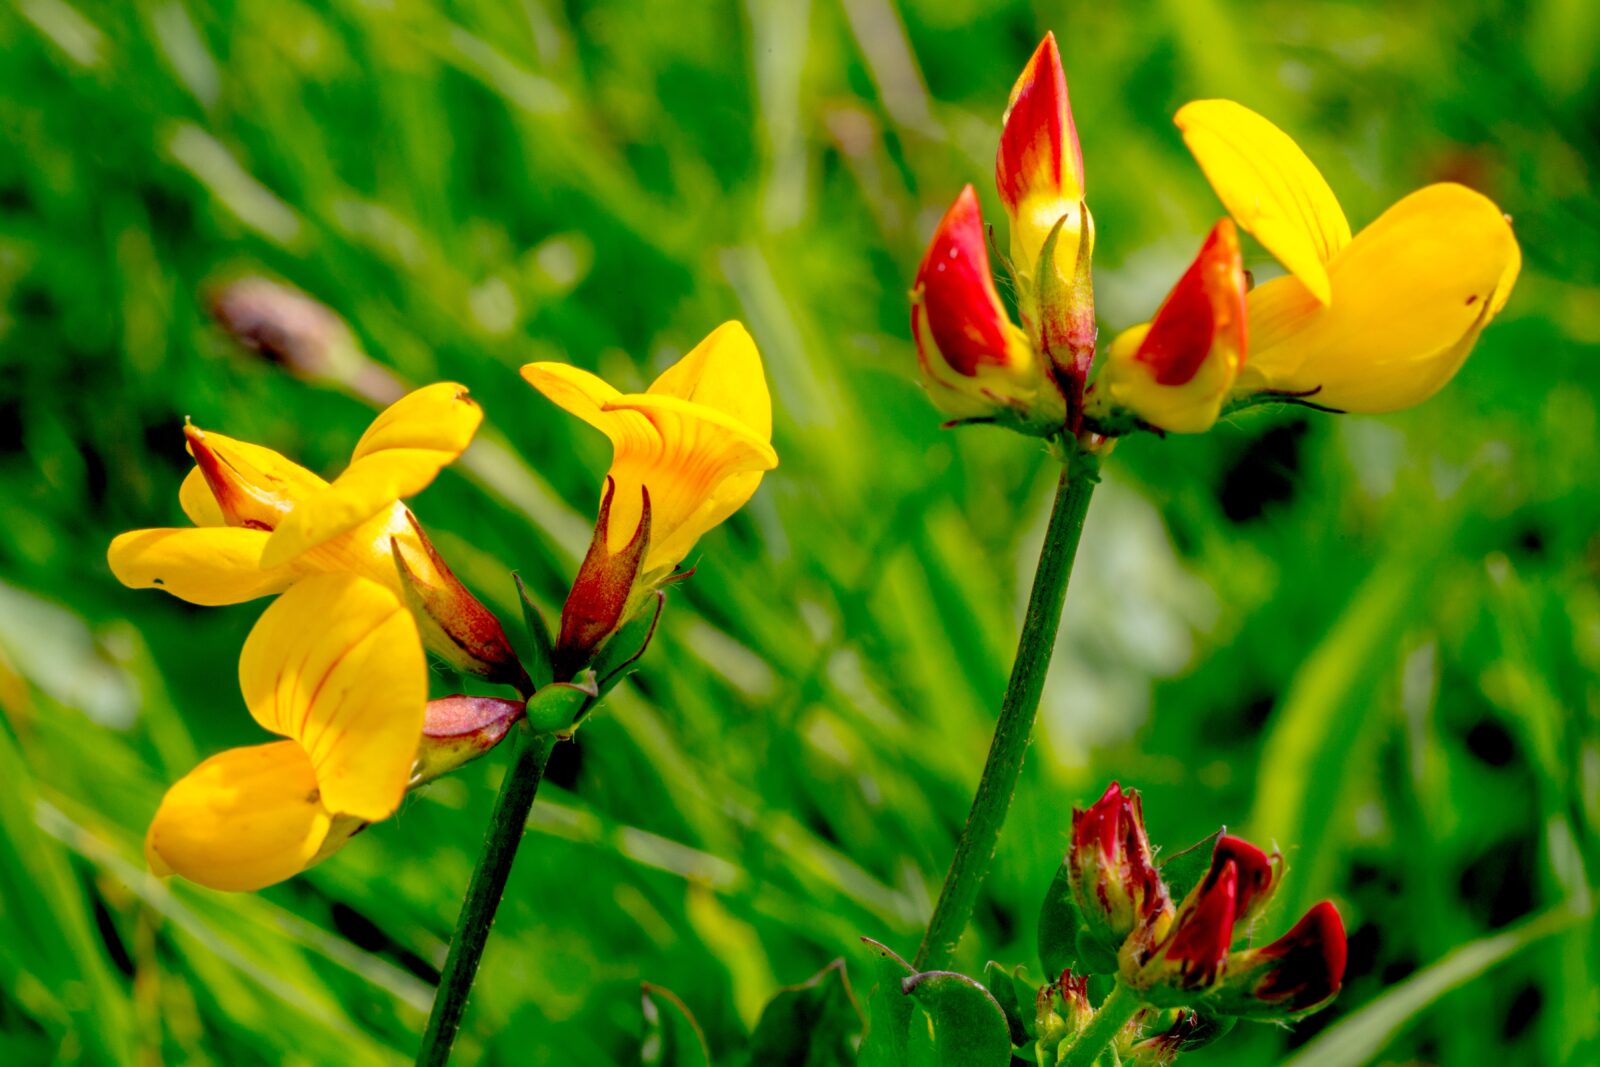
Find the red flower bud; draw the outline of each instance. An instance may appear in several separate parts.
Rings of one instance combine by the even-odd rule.
[[[1225,859],[1219,866],[1215,866],[1179,909],[1170,933],[1157,947],[1147,969],[1167,985],[1182,989],[1203,989],[1209,987],[1220,973],[1232,943],[1238,900],[1238,869],[1232,859]]]
[[[1170,906],[1168,895],[1154,864],[1153,853],[1142,821],[1142,808],[1137,791],[1124,792],[1114,781],[1099,800],[1086,811],[1074,810],[1072,818],[1072,846],[1068,856],[1069,875],[1077,907],[1092,936],[1114,954],[1135,929]]]
[[[1347,942],[1341,917],[1332,902],[1324,901],[1312,907],[1287,934],[1263,948],[1238,953],[1229,962],[1226,980],[1207,1002],[1218,1012],[1250,1018],[1279,1019],[1305,1015],[1328,1004],[1340,990],[1346,964]]]
[[[965,187],[936,230],[916,277],[912,298],[912,330],[925,383],[936,406],[960,418],[1009,416],[1026,423],[1059,428],[1065,409],[1059,390],[1037,361],[1026,335],[1010,320],[993,282],[980,207],[972,186]]]
[[[1235,866],[1237,877],[1235,915],[1235,925],[1241,925],[1256,914],[1270,897],[1275,888],[1282,864],[1282,856],[1276,852],[1270,857],[1261,850],[1240,838],[1224,834],[1216,843],[1210,868],[1198,891],[1203,891],[1206,885],[1219,876],[1223,866],[1230,862]]]
[[[1214,423],[1246,357],[1246,284],[1235,225],[1227,219],[1218,222],[1185,274],[1180,278],[1150,323],[1127,330],[1114,340],[1107,354],[1105,371],[1096,387],[1098,404],[1090,409],[1102,418],[1121,408],[1156,428],[1181,433],[1205,431]]]
[[[1082,153],[1070,105],[1066,77],[1053,33],[1047,33],[1016,82],[1005,113],[996,164],[996,184],[1005,208],[1014,218],[1030,198],[1044,198],[1063,205],[1077,204],[1084,194],[1084,169]]]

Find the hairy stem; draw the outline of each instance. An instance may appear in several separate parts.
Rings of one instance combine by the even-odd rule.
[[[1063,468],[1031,592],[1016,655],[981,780],[933,914],[914,962],[918,971],[947,967],[970,919],[998,843],[1031,737],[1043,686],[1055,642],[1066,591],[1091,495],[1098,478],[1098,458],[1079,450],[1069,441],[1066,447],[1072,452]]]
[[[556,739],[551,735],[535,734],[524,727],[517,729],[516,751],[495,804],[483,846],[464,900],[416,1064],[434,1067],[447,1063],[496,912],[499,906],[534,799]]]
[[[1090,1067],[1139,1010],[1141,1006],[1140,998],[1126,986],[1118,982],[1091,1019],[1089,1023],[1069,1048],[1065,1057],[1059,1061],[1061,1067]]]

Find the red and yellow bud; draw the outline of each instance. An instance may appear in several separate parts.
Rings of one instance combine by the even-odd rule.
[[[1083,1031],[1093,1017],[1094,1010],[1088,999],[1088,975],[1075,976],[1070,970],[1064,970],[1058,981],[1046,983],[1038,992],[1035,1002],[1035,1046],[1038,1063],[1055,1063],[1057,1049],[1064,1042],[1068,1043]]]
[[[1263,948],[1242,951],[1230,959],[1225,980],[1207,999],[1209,1008],[1224,1014],[1257,1019],[1284,1019],[1306,1015],[1327,1005],[1340,991],[1346,963],[1347,942],[1342,919],[1333,903],[1325,901],[1313,906],[1287,934]]]
[[[1166,936],[1155,943],[1146,961],[1130,983],[1149,992],[1154,986],[1164,993],[1169,990],[1187,991],[1208,989],[1222,972],[1233,940],[1238,901],[1238,870],[1232,859],[1225,859],[1211,870],[1180,907],[1171,922]],[[1151,998],[1159,1004],[1171,998],[1164,995]]]
[[[1118,951],[1132,932],[1169,908],[1168,893],[1154,864],[1153,854],[1143,823],[1140,799],[1137,791],[1124,791],[1114,781],[1097,802],[1085,811],[1072,811],[1072,843],[1068,858],[1068,871],[1075,902],[1090,935],[1113,954]]]
[[[1112,424],[1126,413],[1159,430],[1177,433],[1204,432],[1214,424],[1246,359],[1246,283],[1235,226],[1225,218],[1215,226],[1191,265],[1172,290],[1151,322],[1127,330],[1113,341],[1089,402],[1090,413]]]
[[[1072,277],[1082,238],[1092,238],[1084,203],[1084,166],[1061,59],[1053,33],[1046,35],[1015,83],[1004,117],[996,164],[996,181],[1000,198],[1011,220],[1011,255],[1020,277],[1031,278],[1046,241],[1059,224],[1062,228],[1054,253],[1062,277]]]
[[[912,297],[912,331],[924,380],[934,404],[959,419],[999,419],[1047,433],[1059,428],[1066,417],[1066,403],[1048,368],[1036,356],[1027,335],[1010,320],[994,283],[976,191],[968,184],[940,222],[916,276]]]

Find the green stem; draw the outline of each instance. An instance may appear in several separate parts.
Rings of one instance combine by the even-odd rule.
[[[498,906],[501,900],[534,799],[556,739],[550,734],[535,734],[524,727],[517,730],[516,751],[493,810],[482,850],[467,890],[416,1064],[438,1067],[447,1063]]]
[[[1059,1067],[1090,1067],[1140,1009],[1141,1002],[1137,994],[1118,981],[1085,1028],[1071,1045],[1065,1057],[1059,1061]]]
[[[1023,764],[1055,641],[1068,583],[1092,492],[1098,480],[1098,458],[1069,442],[1065,445],[1072,452],[1061,474],[1018,645],[1018,649],[978,789],[932,917],[915,960],[917,971],[946,968],[970,919],[997,845]]]

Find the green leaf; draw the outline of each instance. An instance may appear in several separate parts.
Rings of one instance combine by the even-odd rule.
[[[1064,860],[1059,866],[1046,894],[1040,911],[1037,939],[1038,952],[1046,977],[1057,976],[1063,971],[1076,965],[1078,960],[1077,939],[1083,924],[1071,890],[1068,863]]]
[[[1200,881],[1208,871],[1216,843],[1225,832],[1223,827],[1187,848],[1173,855],[1161,864],[1160,873],[1174,903],[1180,903]]]
[[[1317,1036],[1281,1067],[1359,1067],[1372,1061],[1436,1000],[1482,975],[1540,941],[1587,921],[1589,915],[1561,906],[1496,935],[1471,942],[1452,951],[1439,962],[1411,976]]]
[[[855,1041],[863,1029],[863,1020],[846,975],[843,960],[838,958],[805,983],[780,990],[764,1009],[750,1040],[748,1059],[749,1067],[829,1067],[853,1064]]]
[[[679,997],[667,989],[646,983],[641,986],[644,1025],[643,1038],[640,1048],[640,1061],[643,1067],[710,1067],[711,1061],[703,1031],[687,1007]]]
[[[554,645],[552,637],[542,614],[532,600],[518,573],[513,572],[513,578],[519,594],[526,626],[530,636],[532,650],[527,662],[530,677],[535,687],[541,689],[553,681],[553,663]]]
[[[901,982],[915,973],[913,968],[889,948],[868,938],[861,938],[879,957],[875,970],[877,981],[868,998],[868,1028],[859,1050],[858,1067],[904,1067],[907,1063],[907,1032],[915,1004],[904,994]]]
[[[985,965],[984,976],[988,990],[1005,1014],[1012,1044],[1019,1047],[1027,1046],[1032,1040],[1029,1022],[1032,1015],[1032,1003],[1028,1004],[1028,1011],[1024,1012],[1017,994],[1013,975],[997,962],[991,960]]]
[[[1006,1017],[1000,1005],[984,986],[969,977],[953,972],[923,972],[903,980],[902,990],[918,1004],[908,1032],[907,1053],[910,1067],[1009,1067],[1013,1047]]]

